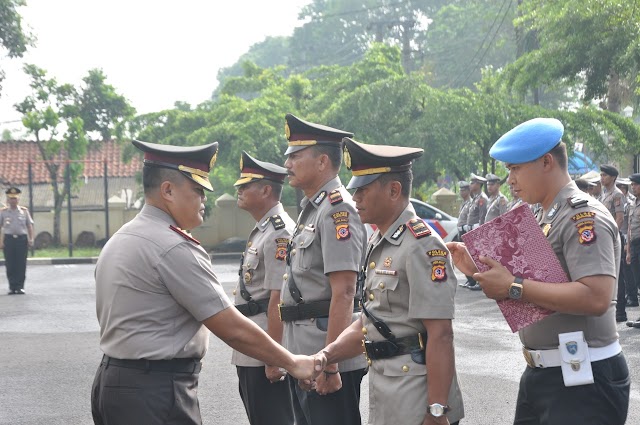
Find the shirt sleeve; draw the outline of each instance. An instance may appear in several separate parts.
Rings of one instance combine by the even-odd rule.
[[[202,321],[216,314],[233,304],[227,296],[213,271],[209,257],[203,249],[186,241],[172,248],[162,257],[160,262],[157,266],[159,276],[177,303],[191,313],[196,320]]]
[[[613,194],[613,207],[616,213],[620,212],[624,214],[624,210],[626,203],[626,201],[623,194],[617,192]]]
[[[344,202],[336,205],[324,212],[319,213],[325,215],[319,219],[320,235],[322,242],[322,251],[325,275],[337,271],[358,271],[362,260],[366,239],[366,231],[354,207],[348,203]]]
[[[408,314],[410,318],[423,319],[453,319],[455,310],[454,303],[454,298],[457,285],[457,279],[451,265],[449,252],[440,240],[428,235],[426,243],[417,243],[407,255],[406,270],[410,291]],[[406,238],[413,237],[407,234]]]
[[[615,243],[619,239],[617,226],[600,211],[592,211],[595,215],[591,217],[586,217],[575,222],[568,220],[563,225],[563,251],[569,272],[571,280],[576,281],[583,277],[599,275],[607,275],[616,278],[617,276],[620,257],[616,258]],[[576,213],[581,211],[576,209]]]
[[[265,266],[264,288],[270,290],[282,290],[283,276],[286,270],[286,252],[287,244],[291,237],[290,233],[285,231],[273,232],[265,243],[264,248],[264,268]]]

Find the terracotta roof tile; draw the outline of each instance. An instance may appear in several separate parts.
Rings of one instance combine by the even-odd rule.
[[[34,184],[51,182],[49,175],[44,163],[37,161],[42,161],[42,157],[36,143],[31,141],[1,141],[0,146],[0,182],[6,185],[13,184],[17,185],[28,184],[28,162],[32,160],[32,180]],[[103,175],[105,159],[108,164],[108,173],[110,177],[134,177],[141,169],[141,162],[139,157],[135,156],[126,164],[122,159],[122,148],[114,139],[94,144],[89,147],[85,159],[83,175],[89,178],[99,177]],[[58,175],[59,182],[63,179],[63,167],[60,168]],[[60,154],[55,158],[63,163],[64,154]]]

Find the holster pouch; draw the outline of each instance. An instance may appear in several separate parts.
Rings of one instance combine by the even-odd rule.
[[[583,331],[559,334],[559,348],[561,359],[561,368],[565,387],[593,384],[594,380],[588,346],[585,340]]]

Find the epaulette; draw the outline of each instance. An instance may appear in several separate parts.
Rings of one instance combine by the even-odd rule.
[[[416,239],[419,239],[431,235],[431,231],[425,222],[421,219],[417,219],[413,218],[407,222],[407,226]]]
[[[169,228],[177,233],[184,238],[193,242],[199,245],[200,245],[200,242],[189,234],[183,230],[175,226],[171,225],[170,224]]]
[[[574,195],[574,196],[567,198],[567,201],[570,206],[574,209],[583,207],[587,205],[588,201],[588,199],[581,195]]]
[[[325,198],[327,194],[327,192],[325,191],[323,191],[318,194],[318,195],[313,201],[313,202],[316,206],[320,205]]]
[[[334,189],[336,190],[331,191],[329,195],[329,199],[331,204],[334,205],[343,202],[343,199],[339,189]]]
[[[275,230],[279,230],[285,228],[285,224],[282,219],[280,215],[274,215],[270,217],[270,220]]]

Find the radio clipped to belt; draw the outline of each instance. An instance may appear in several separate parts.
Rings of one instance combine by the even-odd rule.
[[[239,272],[239,280],[240,296],[248,303],[236,305],[236,307],[244,316],[249,317],[268,311],[269,298],[255,301],[245,286],[243,268],[244,260],[244,252],[241,257]]]
[[[584,337],[583,331],[566,333],[559,334],[559,348],[561,360],[560,364],[564,382],[566,387],[593,384],[594,380],[589,349]]]

